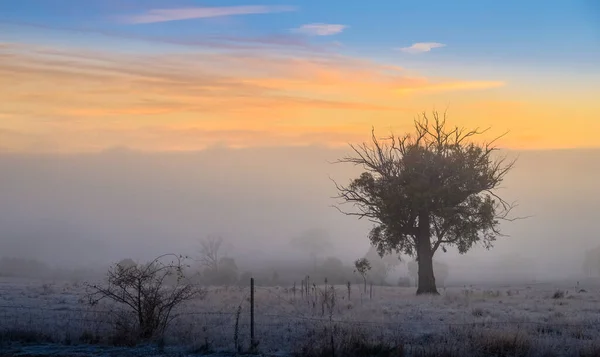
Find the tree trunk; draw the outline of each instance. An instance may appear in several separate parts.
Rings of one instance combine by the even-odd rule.
[[[418,284],[417,295],[426,294],[434,294],[438,296],[433,269],[433,252],[431,247],[430,232],[430,221],[429,212],[421,212],[419,215],[419,234],[417,238],[417,249],[418,271]]]

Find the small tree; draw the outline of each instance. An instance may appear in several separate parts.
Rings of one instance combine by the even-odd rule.
[[[513,206],[501,199],[494,191],[498,187],[515,162],[506,162],[504,158],[494,156],[496,140],[481,144],[473,143],[473,138],[484,131],[463,129],[458,127],[450,128],[446,125],[445,114],[442,118],[434,111],[432,124],[424,112],[414,123],[416,133],[397,137],[393,135],[386,139],[378,139],[372,130],[372,144],[350,145],[355,154],[337,161],[362,166],[366,171],[346,186],[336,185],[342,203],[352,203],[358,211],[341,213],[370,219],[375,225],[368,237],[381,256],[393,252],[416,256],[419,265],[417,294],[438,294],[433,269],[433,255],[439,249],[445,251],[448,246],[455,246],[460,253],[465,253],[476,243],[480,243],[486,248],[490,249],[497,236],[501,235],[498,229],[499,219],[506,219]]]
[[[355,272],[359,273],[363,279],[364,285],[364,291],[366,294],[367,290],[367,276],[368,272],[371,268],[371,265],[367,258],[362,258],[360,259],[359,259],[354,262],[355,268]]]
[[[108,299],[124,307],[135,315],[137,321],[139,337],[143,339],[148,339],[162,334],[173,319],[172,310],[182,303],[196,297],[204,297],[206,291],[186,282],[183,273],[183,257],[173,254],[167,254],[158,257],[146,265],[128,264],[116,264],[108,269],[106,285],[96,285],[86,284],[88,290],[87,299],[89,304],[94,305],[98,304],[101,300]],[[171,262],[163,262],[168,258],[172,258]]]
[[[220,259],[220,250],[223,242],[223,238],[218,236],[210,236],[205,239],[200,241],[200,247],[199,252],[200,256],[199,261],[202,266],[209,270],[214,271],[218,271],[219,267]]]

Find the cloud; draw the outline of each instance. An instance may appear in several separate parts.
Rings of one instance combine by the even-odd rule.
[[[307,35],[316,36],[328,36],[338,34],[345,30],[349,26],[338,24],[312,23],[314,24],[305,24],[298,28],[292,30],[293,32],[300,33]]]
[[[66,152],[96,150],[111,146],[127,145],[148,150],[197,149],[222,141],[232,146],[295,145],[310,143],[330,144],[353,140],[367,132],[371,125],[386,125],[397,120],[399,113],[409,117],[431,105],[431,93],[486,89],[503,85],[498,82],[461,80],[456,78],[435,79],[408,72],[404,68],[331,53],[288,53],[285,47],[252,50],[233,48],[223,51],[210,47],[199,51],[195,48],[184,51],[155,53],[123,52],[108,49],[92,50],[75,47],[42,46],[21,44],[3,44],[0,48],[0,95],[4,100],[0,127],[12,133],[36,134],[32,137],[12,135],[12,140],[4,140],[5,145],[23,150],[37,148]]]
[[[121,17],[121,21],[132,24],[138,24],[164,22],[173,21],[194,19],[220,17],[240,15],[259,14],[274,13],[295,11],[297,7],[289,6],[272,6],[250,5],[248,6],[209,7],[172,8],[174,9],[152,9],[143,14]]]
[[[209,49],[234,50],[263,50],[267,48],[276,48],[280,50],[303,52],[330,52],[331,46],[309,42],[307,38],[298,34],[282,34],[278,33],[255,36],[250,36],[206,34],[197,34],[192,37],[170,36],[164,35],[134,34],[129,31],[125,31],[101,29],[95,29],[76,27],[55,26],[16,22],[12,22],[9,31],[20,31],[43,30],[48,35],[52,34],[59,37],[73,36],[87,38],[100,35],[104,40],[108,37],[111,41],[146,42],[172,47],[182,47]],[[17,46],[17,43],[0,43],[0,49]],[[2,30],[2,24],[0,24],[0,33]]]
[[[445,47],[446,45],[441,43],[433,42],[424,42],[420,43],[415,43],[409,47],[400,48],[399,50],[406,53],[413,54],[417,54],[426,52],[430,52],[432,49],[437,48]]]

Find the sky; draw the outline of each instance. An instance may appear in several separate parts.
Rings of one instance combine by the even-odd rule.
[[[372,126],[382,133],[407,131],[418,112],[447,109],[451,123],[468,127],[492,127],[491,136],[510,131],[500,145],[513,149],[594,148],[600,146],[600,100],[600,6],[595,0],[551,1],[382,1],[370,4],[353,1],[216,1],[23,0],[0,3],[0,151],[24,153],[84,153],[124,147],[144,151],[186,151],[218,146],[238,148],[316,145],[338,147],[367,138]]]
[[[330,178],[343,183],[360,173],[360,168],[330,164],[348,153],[348,144],[368,140],[372,127],[383,136],[392,131],[400,135],[412,129],[413,120],[420,112],[447,111],[449,123],[470,128],[490,128],[489,139],[509,132],[496,143],[518,162],[498,193],[519,205],[515,215],[530,218],[501,225],[505,234],[490,253],[479,247],[460,259],[455,250],[437,258],[466,275],[498,275],[507,257],[532,263],[526,270],[540,278],[580,275],[583,252],[597,245],[600,160],[600,3],[594,0],[546,1],[437,0],[376,2],[304,0],[250,2],[178,0],[19,0],[0,3],[0,255],[34,258],[59,264],[101,264],[123,258],[148,259],[165,251],[193,252],[198,239],[217,233],[230,242],[241,269],[248,269],[247,261],[290,260],[299,256],[289,245],[290,239],[312,228],[326,229],[334,241],[334,249],[322,255],[336,255],[348,263],[367,252],[370,223],[344,216],[332,207],[336,190]]]

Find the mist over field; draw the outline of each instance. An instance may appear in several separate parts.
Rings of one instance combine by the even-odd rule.
[[[196,255],[200,240],[210,235],[220,235],[225,239],[224,252],[235,259],[241,272],[260,267],[308,262],[309,256],[290,244],[291,239],[310,229],[325,229],[334,245],[318,258],[335,256],[347,264],[364,255],[369,248],[367,234],[372,224],[340,214],[334,207],[336,190],[331,178],[342,184],[359,173],[361,168],[331,163],[349,151],[319,147],[276,148],[241,149],[214,148],[198,152],[150,153],[116,149],[95,154],[43,155],[4,153],[0,157],[0,256],[36,259],[57,267],[99,269],[124,258],[144,261],[166,252]],[[556,280],[581,277],[583,254],[598,243],[597,215],[600,210],[600,150],[507,151],[508,158],[519,158],[498,193],[508,201],[519,201],[513,216],[531,216],[527,219],[503,223],[501,228],[509,237],[500,237],[491,251],[477,248],[460,257],[454,249],[436,254],[435,259],[447,263],[451,269],[448,281],[458,283],[523,280]]]
[[[305,0],[244,1],[240,0],[0,0],[0,356],[70,356],[181,357],[186,356],[377,357],[600,357],[600,139],[600,1],[385,1],[373,2]]]

